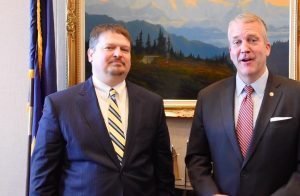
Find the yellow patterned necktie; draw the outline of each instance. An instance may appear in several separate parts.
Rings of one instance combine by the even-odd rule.
[[[122,163],[122,159],[124,154],[125,138],[124,132],[122,129],[122,122],[120,113],[116,100],[116,92],[114,89],[110,89],[108,103],[109,101],[108,120],[108,129],[115,151],[120,162],[120,164]]]

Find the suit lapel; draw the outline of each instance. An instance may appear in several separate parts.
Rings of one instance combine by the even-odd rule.
[[[270,73],[267,83],[263,99],[258,116],[256,122],[256,126],[255,124],[253,138],[251,143],[245,160],[243,166],[245,166],[245,165],[253,155],[266,130],[267,125],[268,125],[273,114],[277,106],[282,95],[282,93],[279,87],[280,87],[280,83],[276,83],[273,76]]]
[[[221,100],[221,109],[223,122],[225,129],[226,134],[239,161],[242,162],[243,160],[240,150],[235,131],[234,110],[234,103],[235,83],[235,77],[232,77],[225,85],[224,90],[222,90],[223,95],[218,96],[223,98],[219,99]]]
[[[135,141],[135,137],[137,130],[138,126],[141,122],[140,121],[140,117],[143,112],[143,107],[142,101],[139,96],[135,88],[132,83],[128,82],[126,82],[127,87],[129,104],[128,115],[128,125],[126,138],[126,142],[123,160],[123,167],[126,163],[126,162],[129,158],[132,151],[134,147]]]
[[[85,82],[80,92],[79,91],[78,105],[90,128],[93,132],[92,134],[96,136],[90,140],[95,140],[94,142],[97,147],[100,143],[102,144],[102,148],[106,151],[108,156],[114,161],[117,166],[121,166],[118,160],[115,152],[109,135],[102,115],[100,110],[95,91],[92,81],[91,77],[90,79]]]

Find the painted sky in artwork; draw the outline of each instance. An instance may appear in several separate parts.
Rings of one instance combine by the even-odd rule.
[[[227,40],[226,35],[228,22],[235,16],[241,12],[250,11],[255,13],[263,17],[269,28],[269,37],[271,41],[287,41],[289,38],[289,0],[121,0],[85,0],[86,8],[86,12],[90,14],[105,14],[118,20],[122,20],[126,22],[134,20],[144,20],[153,24],[161,24],[168,32],[184,36],[188,39],[192,39],[207,42],[220,47],[227,46]]]

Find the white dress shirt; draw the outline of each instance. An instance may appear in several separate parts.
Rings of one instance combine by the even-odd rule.
[[[108,101],[109,97],[109,92],[111,88],[115,89],[117,93],[116,95],[116,99],[120,112],[122,122],[123,130],[126,138],[127,129],[128,125],[128,95],[125,81],[115,86],[111,87],[102,82],[96,78],[97,77],[92,76],[93,83],[95,88],[96,95],[97,97],[99,106],[107,127],[108,127],[108,113],[109,105]]]
[[[252,94],[253,106],[253,127],[255,127],[256,122],[258,114],[260,109],[264,94],[269,73],[267,68],[266,70],[262,76],[257,80],[253,83],[250,84],[254,90]],[[246,85],[241,79],[237,73],[236,77],[236,81],[235,100],[235,108],[234,112],[235,118],[235,126],[237,125],[237,121],[240,108],[243,100],[246,95],[246,93],[244,90],[245,85]]]

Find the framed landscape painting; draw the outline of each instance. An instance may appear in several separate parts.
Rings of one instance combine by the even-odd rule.
[[[97,24],[110,23],[118,23],[124,25],[129,31],[132,37],[132,67],[127,79],[160,95],[164,98],[167,116],[192,117],[197,95],[199,91],[214,82],[235,74],[235,67],[229,59],[227,37],[227,23],[238,14],[247,11],[260,15],[268,25],[268,34],[272,47],[272,52],[268,59],[268,67],[271,72],[288,77],[295,78],[297,43],[297,1],[269,0],[233,0],[229,1],[225,0],[129,0],[121,2],[117,0],[87,0],[83,1],[68,0],[68,21],[67,25],[69,36],[68,40],[69,54],[69,84],[81,82],[91,75],[91,68],[86,58],[86,52],[89,34],[92,28]]]

